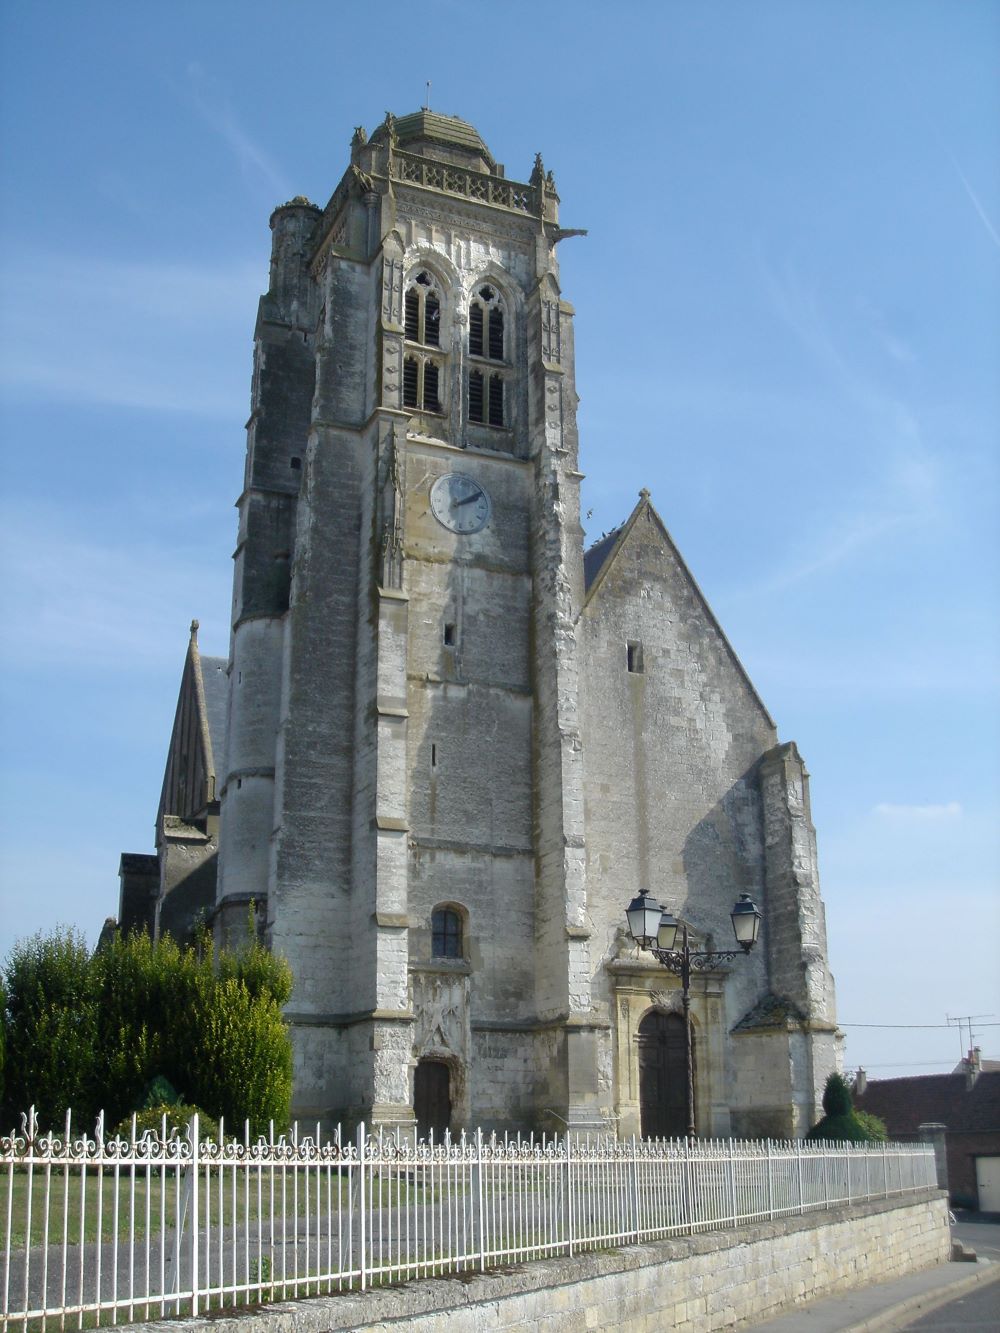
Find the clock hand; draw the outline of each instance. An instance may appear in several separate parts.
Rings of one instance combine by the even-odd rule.
[[[476,491],[461,499],[451,501],[452,508],[456,508],[478,500],[480,496],[480,492]]]

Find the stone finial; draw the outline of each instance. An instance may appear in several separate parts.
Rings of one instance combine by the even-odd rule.
[[[530,179],[530,184],[537,188],[543,184],[545,179],[545,171],[541,154],[540,152],[535,155],[534,164]]]
[[[198,631],[200,627],[200,623],[198,619],[192,619],[190,627],[190,634],[192,643],[197,643]]]
[[[650,489],[643,487],[639,493],[640,500],[646,502],[650,501],[651,494]]]
[[[367,132],[363,126],[356,126],[353,135],[351,142],[351,147],[357,147],[364,146],[367,142]]]

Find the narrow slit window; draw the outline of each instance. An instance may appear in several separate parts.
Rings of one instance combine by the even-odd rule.
[[[443,641],[445,646],[454,647],[456,643],[456,625],[452,623],[446,623],[444,627]]]
[[[424,343],[435,347],[440,346],[440,304],[435,295],[428,293],[425,304],[425,326]]]
[[[474,422],[484,422],[484,377],[480,371],[471,371],[469,378],[469,419]]]
[[[404,361],[403,378],[403,399],[404,407],[418,408],[419,367],[415,358],[409,357]]]
[[[297,456],[292,456],[290,460],[290,467],[294,470],[300,470],[302,465],[301,462],[301,458]]]
[[[504,425],[503,380],[499,375],[490,377],[489,388],[489,425],[501,427]]]
[[[405,294],[405,336],[408,341],[419,341],[419,312],[420,300],[417,291],[411,288]]]
[[[504,319],[502,310],[495,306],[489,313],[489,359],[502,361],[504,358]]]
[[[471,355],[482,356],[484,349],[484,330],[483,307],[477,303],[472,303],[469,314],[469,350]]]
[[[431,752],[431,768],[437,768],[437,745],[432,743]]]
[[[423,405],[426,410],[438,413],[441,409],[439,397],[439,370],[437,365],[429,361],[424,364],[424,398]]]
[[[629,641],[627,644],[627,669],[629,673],[638,674],[644,674],[643,652],[642,643],[638,641]]]

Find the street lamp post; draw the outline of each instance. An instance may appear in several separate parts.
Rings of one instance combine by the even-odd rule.
[[[715,951],[696,951],[689,948],[687,925],[682,925],[642,889],[627,907],[626,914],[630,934],[639,947],[651,953],[666,968],[681,979],[683,1014],[685,1033],[685,1059],[687,1110],[687,1136],[689,1140],[695,1137],[695,1124],[692,1031],[690,1017],[690,982],[692,971],[701,972],[751,951],[758,938],[761,915],[748,894],[741,894],[730,915],[739,949]],[[678,930],[682,933],[680,949],[675,948]]]

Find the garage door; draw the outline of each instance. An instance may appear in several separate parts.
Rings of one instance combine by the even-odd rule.
[[[1000,1156],[978,1156],[976,1160],[976,1168],[979,1209],[985,1212],[1000,1212]]]

